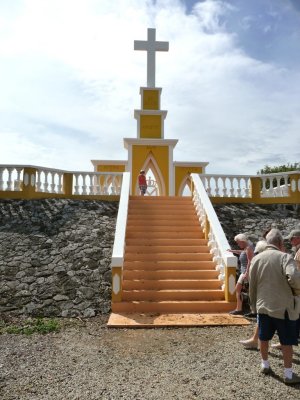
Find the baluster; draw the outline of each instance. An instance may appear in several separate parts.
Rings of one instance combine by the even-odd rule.
[[[17,177],[15,181],[14,182],[14,191],[21,191],[21,173],[23,169],[21,168],[16,168],[17,173]]]
[[[228,197],[228,193],[226,185],[226,177],[222,177],[223,191],[223,197]]]
[[[93,180],[94,182],[94,174],[88,174],[88,176],[90,181],[90,185],[88,186],[89,188],[89,195],[93,195],[95,190],[94,184]]]
[[[55,193],[56,183],[55,185],[55,180],[56,172],[49,172],[51,176],[51,183],[50,187],[51,189],[51,193]]]
[[[229,178],[230,182],[230,197],[234,197],[234,186],[233,181],[234,183],[234,178],[231,177]]]
[[[95,184],[96,194],[99,195],[101,194],[100,176],[99,175],[95,175]]]
[[[269,197],[275,196],[274,195],[274,189],[273,178],[271,178],[273,179],[269,178],[270,188],[269,187],[269,192],[270,196]]]
[[[284,177],[284,183],[283,192],[283,196],[287,196],[289,195],[288,184],[288,177],[286,174]]]
[[[206,190],[208,196],[211,196],[212,195],[211,190],[211,177],[207,177],[206,182],[207,185]]]
[[[0,168],[0,191],[3,191],[4,190],[4,186],[3,175],[5,168]]]
[[[58,180],[57,193],[61,194],[62,193],[63,193],[62,181],[63,177],[63,173],[59,172],[61,173],[58,173]]]
[[[216,197],[219,196],[219,177],[215,177],[214,180],[215,178],[215,186],[216,184],[215,189],[215,195]]]
[[[49,193],[49,187],[48,176],[48,172],[46,171],[42,171],[44,175],[44,191],[45,193]]]
[[[73,193],[77,195],[81,194],[79,192],[79,174],[75,173],[74,175],[73,173],[73,177],[75,177],[75,187],[74,185],[75,193]]]
[[[87,190],[86,179],[87,175],[85,174],[81,174],[82,178],[82,195],[86,195],[87,194]]]
[[[238,185],[236,192],[237,193],[237,197],[241,197],[241,178],[237,177],[236,179],[237,181],[237,187]]]
[[[250,178],[244,178],[245,186],[244,195],[245,197],[249,197],[250,195]]]
[[[262,180],[261,198],[262,197],[266,197],[267,193],[266,184],[266,178],[264,177],[260,179]]]
[[[103,194],[106,195],[108,194],[108,176],[106,175],[104,180],[103,189]]]
[[[111,191],[111,195],[115,195],[116,193],[116,176],[113,176],[112,181]]]
[[[37,192],[41,192],[42,191],[41,186],[42,186],[41,177],[41,172],[38,168],[37,172],[37,176],[36,189]]]
[[[12,174],[12,173],[14,170],[14,168],[7,168],[8,174],[7,186],[6,190],[8,191],[12,191],[13,189]]]

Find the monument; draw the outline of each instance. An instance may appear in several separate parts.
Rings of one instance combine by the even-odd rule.
[[[205,173],[205,168],[208,162],[177,162],[173,160],[173,151],[178,142],[178,139],[165,139],[164,125],[164,121],[167,115],[167,110],[161,110],[161,96],[162,88],[156,86],[155,78],[156,66],[156,52],[163,51],[167,52],[169,49],[169,42],[156,41],[156,30],[149,27],[146,41],[138,40],[134,41],[134,50],[142,51],[146,51],[147,55],[147,86],[140,87],[141,103],[141,110],[134,110],[134,116],[137,121],[137,138],[124,138],[124,146],[128,152],[128,156],[127,160],[92,160],[95,172],[130,172],[131,180],[130,191],[131,195],[135,195],[139,194],[137,179],[140,170],[145,170],[148,182],[148,186],[147,195],[173,196],[181,196],[187,185],[190,189],[190,173]]]

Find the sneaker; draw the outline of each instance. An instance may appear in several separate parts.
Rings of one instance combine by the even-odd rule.
[[[246,349],[258,349],[258,342],[253,340],[254,339],[250,339],[246,340],[242,340],[238,342],[241,343],[244,347]]]
[[[293,385],[300,384],[300,376],[296,375],[298,374],[293,373],[291,378],[284,377],[284,379],[283,379],[285,384],[289,385]]]
[[[232,310],[234,311],[230,311],[229,314],[232,315],[243,315],[243,311],[241,310]]]
[[[265,375],[268,375],[272,373],[272,371],[271,367],[267,367],[261,366],[260,372]]]
[[[252,318],[250,319],[254,318],[257,318],[257,314],[255,313],[249,312],[251,313],[248,313],[244,314],[244,317],[247,318]]]

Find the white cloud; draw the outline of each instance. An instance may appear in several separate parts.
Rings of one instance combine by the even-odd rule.
[[[235,173],[254,173],[266,163],[273,164],[291,162],[299,161],[299,114],[299,74],[251,58],[239,48],[236,36],[226,30],[226,16],[234,10],[226,2],[209,0],[195,4],[193,12],[187,15],[181,2],[168,0],[153,2],[133,0],[25,0],[0,23],[0,84],[1,88],[0,107],[0,163],[18,164],[22,163],[77,170],[90,169],[90,159],[126,159],[126,153],[123,147],[123,137],[136,137],[136,123],[133,117],[133,110],[140,107],[139,87],[146,84],[146,53],[133,51],[133,41],[146,39],[147,27],[157,27],[157,39],[170,41],[170,52],[157,54],[157,86],[163,87],[161,107],[169,111],[165,124],[165,137],[180,139],[174,153],[176,161],[210,161],[208,171]]]

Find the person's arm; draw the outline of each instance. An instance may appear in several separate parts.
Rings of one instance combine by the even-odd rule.
[[[297,265],[295,261],[289,254],[285,254],[283,258],[283,270],[287,278],[289,284],[293,292],[296,296],[300,295],[300,272],[297,268]]]
[[[228,252],[232,252],[231,253],[240,255],[243,250],[235,249],[227,249]]]
[[[252,259],[254,255],[254,254],[253,250],[251,246],[248,246],[246,249],[246,253],[248,262],[247,265],[246,270],[244,276],[247,279],[249,275],[249,271]]]
[[[257,311],[256,307],[257,293],[257,288],[256,271],[257,269],[254,263],[251,263],[249,271],[249,291],[250,307],[253,313],[256,313]]]

